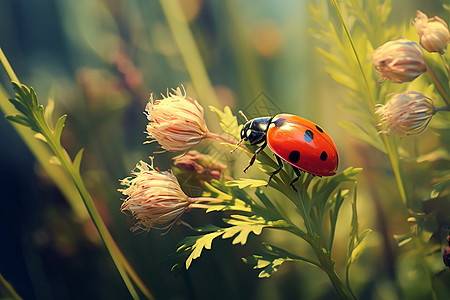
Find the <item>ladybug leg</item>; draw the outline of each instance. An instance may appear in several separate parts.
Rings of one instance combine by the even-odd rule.
[[[276,154],[275,156],[276,158],[279,166],[278,169],[275,170],[270,176],[267,182],[266,186],[268,186],[272,178],[281,171],[283,167],[283,163],[281,159]]]
[[[301,173],[299,169],[295,167],[293,167],[293,169],[297,177],[296,177],[290,182],[290,186],[292,186],[292,188],[293,188],[296,193],[297,191],[297,190],[294,185],[294,183],[298,181],[301,176]]]
[[[260,153],[266,146],[267,145],[267,141],[265,139],[264,142],[255,152],[251,158],[251,159],[248,166],[244,169],[244,173],[248,170],[250,166],[252,166],[256,158],[256,155]]]

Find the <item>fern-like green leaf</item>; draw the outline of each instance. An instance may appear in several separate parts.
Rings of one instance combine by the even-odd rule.
[[[318,264],[309,259],[299,256],[292,254],[285,250],[275,246],[265,243],[264,242],[264,246],[268,252],[260,254],[253,255],[242,259],[246,264],[253,265],[255,269],[263,269],[258,276],[260,278],[265,278],[269,277],[278,270],[281,265],[286,261],[302,261],[313,265],[318,267]]]
[[[226,184],[226,186],[234,187],[235,186],[241,189],[248,188],[246,187],[255,188],[265,186],[267,185],[267,181],[263,180],[254,179],[248,178],[241,178],[241,179],[229,181]]]
[[[76,171],[77,170],[79,173],[82,157],[84,150],[84,148],[81,148],[75,157],[74,162],[73,160],[73,165]]]
[[[223,111],[213,106],[209,106],[210,110],[216,113],[220,121],[220,125],[223,131],[238,140],[240,139],[240,132],[242,128],[243,125],[239,125],[236,116],[234,116],[231,110],[228,106],[225,106],[224,111]]]
[[[62,115],[58,120],[56,124],[55,129],[53,135],[54,133],[55,140],[60,141],[61,136],[63,128],[64,128],[65,124],[65,122],[67,115]]]

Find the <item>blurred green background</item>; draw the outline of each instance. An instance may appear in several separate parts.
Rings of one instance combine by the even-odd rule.
[[[210,131],[220,133],[217,119],[207,106],[212,104],[222,109],[227,104],[235,113],[242,108],[252,118],[265,109],[270,113],[287,112],[300,115],[321,124],[334,139],[340,154],[340,171],[351,165],[365,168],[359,179],[359,206],[361,227],[375,230],[364,253],[352,270],[352,279],[362,299],[388,299],[395,294],[397,247],[381,243],[380,231],[398,235],[409,230],[400,200],[390,201],[397,194],[387,158],[376,150],[352,138],[337,122],[346,117],[340,106],[347,96],[346,91],[328,77],[308,28],[314,27],[309,17],[307,1],[296,0],[276,1],[223,1],[184,0],[180,2],[216,96],[205,99],[194,85],[159,2],[138,0],[40,0],[2,0],[0,4],[0,44],[22,83],[34,87],[42,103],[55,100],[55,117],[67,112],[68,116],[62,142],[72,157],[81,147],[85,147],[82,174],[100,212],[120,247],[157,299],[330,299],[337,298],[325,274],[305,264],[285,264],[271,279],[257,279],[257,273],[239,259],[253,253],[261,246],[254,236],[246,246],[232,246],[228,240],[214,242],[213,248],[196,261],[188,272],[174,273],[163,262],[176,248],[176,244],[190,231],[177,226],[164,236],[158,231],[137,235],[130,232],[131,219],[119,211],[121,204],[118,179],[126,177],[137,162],[158,150],[156,143],[144,146],[146,119],[143,111],[151,93],[157,98],[168,89],[181,85],[204,106]],[[0,187],[2,204],[0,210],[0,272],[25,299],[129,299],[129,294],[95,230],[82,209],[77,213],[51,181],[9,123],[0,117]],[[437,1],[394,1],[391,23],[408,24],[418,8],[431,16],[441,12],[441,2]],[[349,207],[345,206],[342,212],[335,253],[338,271],[342,270],[348,232]],[[193,213],[186,217],[189,224],[199,225],[220,220],[220,215],[205,216]],[[375,219],[373,197],[381,199],[382,210],[386,211],[385,229]],[[299,249],[306,248],[303,244],[273,233],[266,233],[269,238]],[[164,170],[170,166],[171,152],[156,156],[155,165]],[[232,176],[241,177],[246,158],[236,158]],[[0,79],[10,96],[12,92],[6,73],[1,71]],[[0,288],[0,298],[8,294]],[[384,189],[373,188],[374,181]],[[263,103],[269,107],[254,107]],[[197,149],[208,149],[204,144]]]

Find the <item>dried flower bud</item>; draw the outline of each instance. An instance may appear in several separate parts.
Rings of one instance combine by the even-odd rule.
[[[145,162],[141,161],[136,165],[136,169],[132,173],[133,176],[125,178],[120,182],[127,188],[118,190],[128,197],[121,206],[122,211],[127,210],[132,212],[134,218],[138,220],[136,224],[132,229],[134,231],[142,230],[147,231],[152,228],[163,229],[168,228],[174,224],[185,211],[189,209],[193,201],[182,191],[176,178],[171,172],[159,172],[155,170]]]
[[[194,174],[199,175],[200,181],[209,181],[212,179],[221,179],[223,172],[227,166],[213,159],[210,155],[206,155],[202,154],[197,151],[193,150],[186,153],[185,155],[175,158],[174,165],[181,170],[185,172]]]
[[[209,132],[203,117],[204,113],[203,109],[196,100],[186,97],[186,92],[182,93],[180,88],[167,93],[167,97],[153,102],[153,99],[148,103],[145,110],[147,115],[148,123],[146,130],[149,137],[155,140],[165,149],[169,151],[184,151],[200,143],[203,138],[206,138]]]
[[[423,55],[423,51],[417,43],[404,39],[397,40],[388,42],[376,49],[373,53],[371,58],[375,66],[375,70],[382,76],[382,80],[389,79],[396,83],[408,82],[413,80],[426,71],[427,68],[424,61]]]
[[[407,91],[407,92],[395,94],[385,105],[378,105],[375,110],[375,113],[381,116],[381,122],[377,126],[388,123],[386,130],[379,132],[382,133],[405,135],[417,134],[421,132],[425,129],[436,110],[431,99],[430,99],[421,93],[412,91]]]
[[[443,52],[450,40],[450,35],[448,27],[444,20],[436,16],[434,18],[428,19],[427,15],[422,12],[418,10],[417,13],[417,17],[413,20],[413,24],[416,29],[420,39],[420,43],[422,47],[426,50],[430,52]]]
[[[220,203],[224,200],[214,198],[204,197],[191,198],[186,195],[181,188],[176,177],[171,172],[161,172],[156,170],[151,166],[141,160],[132,172],[133,176],[125,178],[120,181],[126,188],[117,190],[127,197],[124,201],[121,207],[122,211],[130,211],[137,222],[131,231],[148,231],[152,228],[159,229],[165,229],[169,228],[179,220],[183,213],[193,208],[209,209],[212,203]]]

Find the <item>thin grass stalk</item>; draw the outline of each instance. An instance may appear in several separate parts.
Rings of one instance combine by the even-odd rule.
[[[160,4],[175,42],[182,57],[194,88],[202,102],[217,107],[221,106],[210,80],[193,35],[185,16],[182,8],[180,5],[178,0],[160,0]]]
[[[51,132],[45,132],[49,129],[43,125],[39,127],[44,131],[42,132],[48,143],[48,145],[60,162],[62,167],[66,170],[79,193],[89,215],[105,245],[117,268],[133,299],[140,299],[130,279],[130,276],[141,291],[148,299],[153,299],[154,297],[142,281],[121,252],[108,230],[96,208],[92,199],[84,184],[79,171],[74,168],[68,156],[53,138]],[[20,84],[19,80],[0,47],[0,61],[11,80]],[[50,155],[43,157],[41,152],[33,151],[34,142],[29,145],[33,152],[44,168],[48,165],[48,159]],[[6,107],[5,101],[0,97],[1,107]],[[54,184],[62,184],[62,180],[56,179]],[[58,187],[63,191],[64,185]],[[14,125],[16,129],[19,126]],[[49,173],[54,175],[54,173]]]
[[[447,72],[448,79],[450,80],[450,70],[449,66],[446,61],[443,55],[444,54],[439,54],[441,60],[443,64],[444,65]],[[449,80],[449,84],[450,86],[450,82]]]
[[[449,102],[450,102],[449,98],[444,89],[442,86],[442,85],[434,73],[431,69],[427,67],[427,73],[429,74],[433,81],[435,85],[447,106],[449,106]]]
[[[407,208],[408,202],[401,174],[400,167],[400,163],[398,157],[398,153],[392,149],[388,138],[385,134],[381,134],[382,139],[385,145],[386,149],[396,180],[398,188],[403,203]],[[362,64],[357,53],[354,43],[344,19],[338,4],[336,0],[331,0],[331,1],[337,12],[340,20],[350,44],[363,78],[363,80],[372,103],[373,107],[375,107],[376,103],[366,76],[363,69]],[[378,120],[379,122],[379,118],[377,115]]]
[[[18,294],[10,283],[5,279],[1,273],[0,274],[0,283],[6,290],[11,296],[14,300],[22,300],[23,298]]]
[[[64,171],[58,166],[47,163],[51,160],[52,155],[48,148],[40,140],[36,139],[31,131],[27,128],[15,123],[10,123],[34,156],[44,171],[51,179],[62,193],[65,199],[67,199],[79,222],[83,222],[89,219],[89,216],[73,183]],[[14,109],[8,101],[8,96],[4,87],[0,83],[0,110],[3,111],[4,115],[11,115],[15,113]]]

